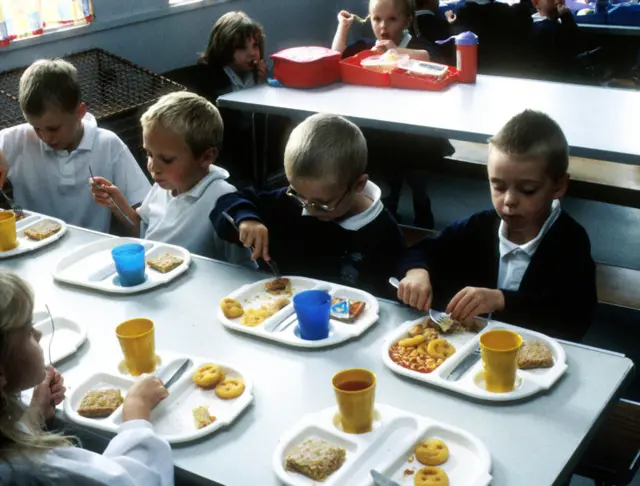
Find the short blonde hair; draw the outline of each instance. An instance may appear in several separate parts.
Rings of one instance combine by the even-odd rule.
[[[408,18],[413,18],[416,9],[414,0],[392,0],[395,4],[404,14]],[[374,3],[380,0],[370,0],[369,5],[370,10]]]
[[[8,392],[4,388],[0,392],[0,460],[9,460],[14,456],[20,454],[25,455],[34,452],[51,450],[56,447],[70,446],[71,442],[66,438],[59,435],[46,433],[42,429],[42,418],[27,412],[20,398],[20,391]],[[15,274],[0,270],[0,366],[5,370],[15,362],[14,345],[17,334],[24,331],[25,327],[31,325],[34,301],[33,293],[27,284]]]
[[[288,175],[295,177],[322,180],[331,183],[340,183],[351,184],[366,171],[368,155],[366,141],[360,129],[353,123],[339,116],[330,114],[316,114],[307,118],[292,131],[285,149],[284,160]]]
[[[77,70],[73,65],[62,59],[54,60],[39,60],[30,65],[21,76],[19,87],[19,102],[21,109],[26,115],[41,116],[44,112],[52,107],[56,107],[68,113],[75,111],[81,101],[81,92],[77,77]]]
[[[207,150],[211,148],[221,148],[223,139],[224,125],[218,109],[206,99],[196,94],[188,92],[175,92],[162,97],[141,116],[141,123],[144,130],[149,130],[156,126],[170,130],[181,136],[195,157],[199,157]]]
[[[511,118],[500,130],[497,134],[489,139],[488,143],[503,153],[519,159],[539,159],[546,164],[546,172],[556,181],[568,172],[569,148],[566,138],[560,126],[554,120],[544,113],[532,110],[526,110]]]
[[[264,58],[265,33],[263,27],[257,22],[241,11],[232,11],[225,14],[219,18],[212,28],[206,48],[199,59],[199,63],[206,64],[216,67],[223,67],[232,63],[234,58],[234,52],[238,49],[243,49],[249,39],[255,39],[258,45],[260,52],[260,57]]]

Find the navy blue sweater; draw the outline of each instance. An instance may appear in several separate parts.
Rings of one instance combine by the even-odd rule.
[[[494,319],[539,331],[558,338],[580,340],[588,329],[592,312],[597,302],[595,275],[595,265],[590,252],[590,242],[584,228],[563,211],[545,235],[531,260],[517,291],[501,289],[505,299],[505,310],[493,314]],[[426,238],[409,248],[402,259],[399,268],[399,277],[403,277],[407,271],[413,268],[425,268],[429,270],[434,295],[433,308],[444,309],[456,293],[468,286],[497,289],[500,256],[498,234],[500,220],[494,209],[474,214],[469,218],[450,225],[436,238]]]
[[[576,56],[586,50],[586,46],[584,42],[578,26],[571,12],[567,12],[560,17],[561,22],[549,19],[541,20],[533,23],[532,38],[534,53],[541,68],[552,71],[548,74],[555,75],[570,74],[575,73],[579,66]]]
[[[269,229],[269,252],[283,274],[305,276],[334,282],[363,289],[379,296],[389,296],[392,290],[386,280],[395,273],[399,257],[405,248],[404,240],[396,222],[385,208],[373,221],[356,231],[347,230],[334,222],[323,222],[312,216],[303,216],[301,207],[286,194],[286,188],[276,190],[259,192],[249,189],[222,196],[209,216],[219,236],[228,241],[238,243],[238,233],[222,215],[223,210],[229,213],[238,224],[246,220],[256,220],[261,222]]]

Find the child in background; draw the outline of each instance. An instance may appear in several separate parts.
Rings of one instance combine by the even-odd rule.
[[[590,253],[590,241],[584,229],[560,208],[559,200],[566,192],[569,180],[568,167],[568,144],[560,127],[545,114],[528,110],[513,117],[489,142],[488,173],[494,210],[481,212],[448,227],[435,239],[425,239],[409,249],[400,266],[401,283],[398,292],[398,299],[423,311],[432,307],[444,309],[456,320],[463,321],[473,316],[491,314],[494,319],[538,330],[558,338],[578,340],[587,332],[591,314],[596,304],[595,266]]]
[[[433,46],[432,57],[432,61],[446,64],[455,65],[455,45],[452,43],[448,43],[438,46],[435,41],[448,39],[451,34],[449,23],[444,15],[440,10],[438,0],[416,0],[416,6],[414,26],[414,34],[426,40]]]
[[[155,182],[139,208],[133,209],[118,187],[107,179],[96,177],[96,184],[90,182],[95,201],[101,206],[106,206],[129,227],[133,236],[182,246],[194,253],[235,263],[249,263],[249,253],[219,239],[206,217],[221,195],[236,191],[234,187],[225,181],[229,176],[228,171],[214,166],[222,142],[223,124],[219,112],[212,103],[194,93],[179,92],[166,95],[144,113],[141,119],[144,147],[148,155],[148,169]],[[135,225],[131,227],[113,205],[109,195]]]
[[[393,49],[400,53],[408,54],[411,58],[426,61],[430,60],[429,50],[433,49],[433,45],[410,34],[409,29],[413,21],[414,10],[413,5],[413,0],[371,0],[369,4],[369,15],[375,39],[361,39],[349,45],[347,44],[349,31],[356,17],[352,14],[344,10],[338,14],[338,27],[332,45],[332,49],[341,52],[343,58],[350,57],[364,50],[371,49],[382,54],[388,50]]]
[[[173,486],[173,460],[169,443],[155,435],[150,422],[150,411],[169,394],[158,378],[150,377],[138,381],[128,392],[124,401],[122,414],[123,424],[118,435],[112,440],[102,456],[71,445],[69,438],[43,431],[44,421],[54,416],[54,405],[63,401],[65,389],[61,378],[54,368],[45,369],[43,351],[39,344],[41,333],[32,327],[34,297],[27,284],[14,274],[0,271],[0,483],[16,485],[53,484],[85,484],[111,486]],[[20,393],[35,386],[31,405],[27,410],[21,402]]]
[[[31,65],[21,77],[19,91],[19,104],[28,123],[0,131],[0,188],[8,177],[12,183],[15,202],[25,209],[60,218],[68,223],[103,232],[109,232],[111,213],[92,204],[90,191],[85,187],[90,166],[95,174],[103,175],[118,184],[128,199],[134,203],[140,203],[149,190],[149,182],[127,147],[114,133],[97,127],[96,119],[87,112],[86,105],[82,101],[75,68],[68,62],[61,60],[40,60]]]
[[[284,164],[289,187],[276,190],[260,192],[248,190],[226,195],[220,198],[210,217],[219,235],[226,240],[254,247],[252,258],[274,259],[284,275],[301,275],[365,289],[377,294],[389,292],[387,282],[404,247],[403,238],[395,222],[380,201],[380,189],[369,180],[365,172],[367,163],[367,147],[362,132],[352,123],[336,115],[316,114],[308,118],[294,129],[286,146]],[[225,217],[225,211],[234,219],[240,230],[240,235]]]

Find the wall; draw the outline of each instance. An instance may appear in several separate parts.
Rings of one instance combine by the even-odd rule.
[[[193,63],[205,44],[212,24],[219,16],[230,10],[242,10],[262,23],[267,33],[267,51],[272,52],[294,45],[330,45],[336,23],[336,14],[339,8],[354,8],[358,11],[366,9],[366,0],[347,0],[341,3],[330,0],[236,0],[204,6],[200,4],[169,7],[168,0],[94,0],[96,20],[91,26],[78,28],[71,32],[55,33],[40,38],[20,41],[5,49],[0,49],[0,71],[26,65],[38,58],[59,56],[92,48],[100,47],[157,72],[162,72]],[[207,5],[213,0],[206,0]]]

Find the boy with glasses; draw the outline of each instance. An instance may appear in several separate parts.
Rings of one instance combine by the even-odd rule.
[[[225,195],[219,199],[210,217],[219,236],[228,241],[238,242],[247,248],[253,247],[252,259],[276,260],[284,275],[298,275],[331,281],[368,290],[380,295],[388,293],[387,279],[393,274],[397,258],[404,248],[403,238],[395,221],[380,201],[381,191],[365,174],[367,162],[367,147],[364,137],[358,127],[341,117],[325,114],[317,114],[309,117],[293,130],[286,147],[284,164],[289,187],[276,190],[259,192],[249,189]],[[230,214],[239,228],[239,234],[222,213]]]

